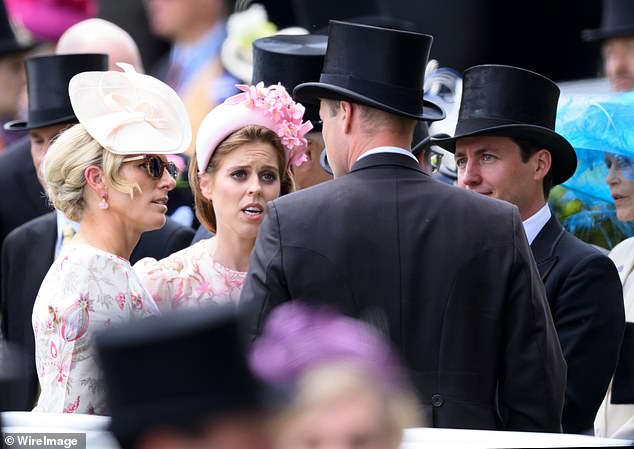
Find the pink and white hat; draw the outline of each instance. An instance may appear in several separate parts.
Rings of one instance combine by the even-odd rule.
[[[183,153],[190,146],[192,138],[192,129],[186,108],[177,93],[165,83],[151,76],[137,73],[131,64],[117,63],[125,71],[95,71],[79,73],[70,80],[68,89],[73,110],[78,120],[86,129],[89,134],[107,150],[115,154],[172,154]]]
[[[215,150],[220,143],[231,134],[247,125],[259,125],[272,130],[279,136],[286,151],[287,163],[298,166],[307,161],[305,153],[308,144],[305,136],[313,127],[310,121],[301,122],[305,110],[304,106],[294,101],[283,86],[279,84],[266,87],[261,82],[256,85],[235,85],[243,92],[229,98],[209,112],[202,122],[196,140],[196,150],[197,164],[199,173],[204,173]]]

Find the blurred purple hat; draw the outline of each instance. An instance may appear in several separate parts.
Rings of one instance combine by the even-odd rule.
[[[5,0],[8,12],[15,21],[22,24],[37,40],[42,41],[56,42],[69,27],[83,20],[97,16],[97,0]]]
[[[294,383],[308,370],[324,363],[340,361],[351,361],[360,363],[372,373],[376,379],[389,389],[401,387],[404,381],[404,373],[397,357],[389,343],[379,331],[365,322],[342,315],[326,306],[309,305],[298,301],[292,301],[279,306],[271,313],[262,335],[254,344],[250,357],[250,363],[254,372],[265,381],[273,383]]]

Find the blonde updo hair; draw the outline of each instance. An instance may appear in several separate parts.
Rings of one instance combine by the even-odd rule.
[[[86,130],[82,124],[77,124],[58,135],[48,150],[42,162],[42,175],[47,187],[47,193],[49,200],[53,206],[71,220],[76,221],[81,220],[86,205],[84,195],[84,189],[87,183],[84,174],[85,170],[90,166],[96,166],[101,168],[105,178],[116,190],[133,196],[134,190],[140,190],[139,184],[131,184],[123,181],[118,174],[125,155],[117,155],[105,150]]]
[[[291,170],[286,161],[286,153],[279,137],[274,131],[259,125],[248,125],[231,134],[216,147],[203,175],[198,174],[195,154],[193,157],[189,169],[189,181],[194,197],[196,216],[201,224],[211,232],[216,233],[217,223],[212,201],[203,195],[200,185],[200,176],[206,176],[210,174],[214,174],[224,156],[234,150],[243,145],[256,142],[268,143],[275,149],[279,172],[280,186],[280,196],[295,191],[295,184]]]

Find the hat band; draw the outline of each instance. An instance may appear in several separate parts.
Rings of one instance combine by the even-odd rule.
[[[72,108],[70,104],[62,107],[45,109],[31,110],[28,111],[28,123],[37,123],[46,122],[75,115]]]
[[[355,93],[366,96],[375,101],[404,110],[411,113],[420,114],[423,109],[423,91],[400,86],[396,86],[358,78],[349,75],[327,74],[320,75],[320,82],[333,85],[347,89]]]
[[[454,136],[458,136],[481,131],[485,132],[494,130],[496,128],[511,125],[523,125],[538,126],[550,129],[552,132],[552,128],[540,124],[523,122],[505,119],[487,118],[471,118],[467,119],[459,119],[457,123]]]

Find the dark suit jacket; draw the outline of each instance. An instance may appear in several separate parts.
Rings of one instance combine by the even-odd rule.
[[[545,289],[554,323],[568,368],[566,394],[562,423],[564,433],[593,433],[594,418],[605,395],[616,366],[625,326],[625,318],[621,283],[614,263],[592,246],[583,242],[564,230],[553,215],[534,240],[531,246]]]
[[[0,247],[5,237],[14,229],[32,219],[53,210],[49,206],[45,195],[36,175],[30,151],[30,137],[25,137],[15,143],[0,155],[0,192],[2,192],[2,199],[0,203]]]
[[[418,391],[431,426],[442,427],[560,432],[565,383],[565,364],[547,304],[544,291],[515,206],[434,181],[422,172],[416,161],[399,154],[370,155],[357,162],[346,176],[271,201],[257,238],[241,300],[251,332],[259,334],[267,316],[276,305],[294,299],[334,305],[348,315],[365,319],[380,327],[396,345]],[[509,410],[502,423],[498,403]]]
[[[9,410],[31,410],[36,399],[38,381],[35,366],[35,346],[31,319],[33,306],[38,290],[54,259],[55,246],[57,235],[57,225],[55,211],[26,223],[10,233],[3,244],[0,262],[1,274],[1,291],[2,331],[7,341],[15,344],[22,353],[23,361],[21,371],[28,374],[23,383],[7,392],[0,392],[4,397],[4,406]],[[161,229],[144,233],[130,258],[131,264],[146,256],[160,259],[188,246],[193,238],[194,233],[192,229],[181,225],[168,218],[165,226]]]

